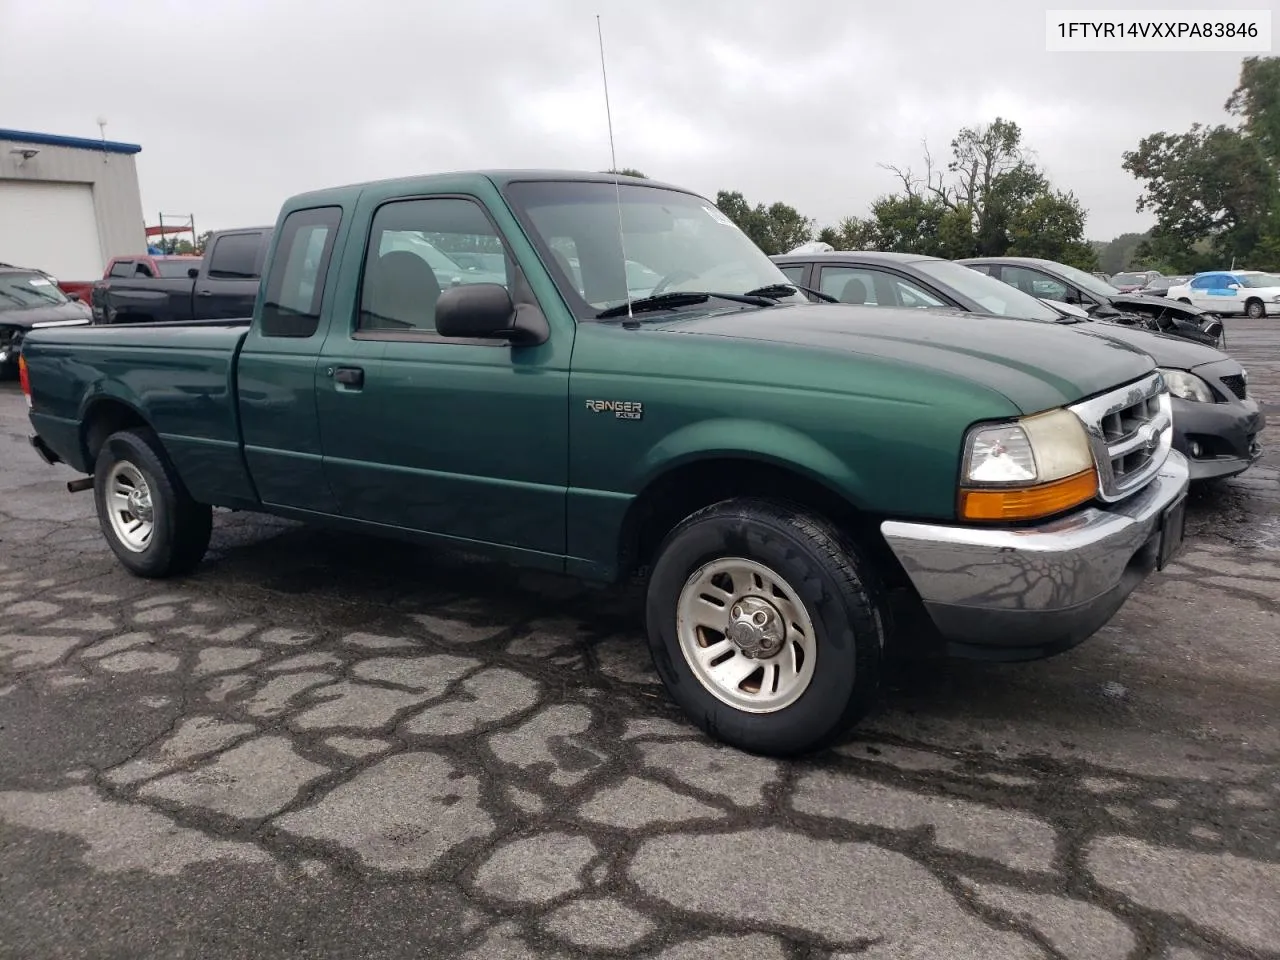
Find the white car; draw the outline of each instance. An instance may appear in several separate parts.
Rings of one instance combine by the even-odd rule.
[[[1209,272],[1197,275],[1188,283],[1170,287],[1167,293],[1169,299],[1181,301],[1221,315],[1244,315],[1254,319],[1269,315],[1280,315],[1280,275],[1251,270]]]

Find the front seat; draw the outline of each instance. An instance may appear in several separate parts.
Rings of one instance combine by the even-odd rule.
[[[838,299],[842,302],[852,304],[866,304],[866,286],[861,279],[854,277],[847,280]]]
[[[436,305],[442,291],[434,272],[425,260],[413,253],[405,251],[392,251],[382,255],[373,263],[365,278],[366,294],[361,326],[384,329],[417,329],[430,332],[435,330],[435,315]]]

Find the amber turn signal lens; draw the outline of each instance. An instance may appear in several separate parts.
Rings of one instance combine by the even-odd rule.
[[[1090,469],[1056,481],[1031,487],[999,489],[970,489],[960,491],[960,513],[962,518],[970,520],[1008,521],[1037,519],[1059,513],[1092,499],[1097,494],[1098,484],[1096,470]]]

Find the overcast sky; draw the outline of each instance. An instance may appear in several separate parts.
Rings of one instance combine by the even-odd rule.
[[[412,0],[0,0],[0,127],[95,137],[102,116],[108,139],[142,144],[138,162],[145,216],[193,213],[200,230],[272,222],[283,198],[303,190],[369,179],[478,167],[563,167],[600,171],[610,165],[595,16],[602,16],[618,163],[713,196],[718,189],[740,189],[752,203],[783,200],[824,225],[866,208],[895,181],[877,162],[919,163],[923,138],[939,158],[958,129],[1002,116],[1015,120],[1056,186],[1074,191],[1089,210],[1088,235],[1102,240],[1152,222],[1134,209],[1139,185],[1120,167],[1122,153],[1148,133],[1228,120],[1221,107],[1237,81],[1242,54],[1052,54],[1045,52],[1045,9],[1109,5],[1021,0],[842,0],[646,0],[530,0],[519,2]],[[1116,7],[1159,6],[1130,0]]]

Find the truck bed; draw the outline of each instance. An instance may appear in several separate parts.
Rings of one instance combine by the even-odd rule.
[[[105,325],[43,330],[23,344],[30,381],[40,393],[40,407],[31,414],[38,434],[61,459],[79,471],[92,472],[93,464],[88,461],[86,434],[107,410],[128,421],[130,413],[153,426],[196,499],[254,498],[241,451],[235,379],[236,360],[251,321],[247,318],[232,320]],[[56,385],[56,391],[41,390],[39,385]]]

